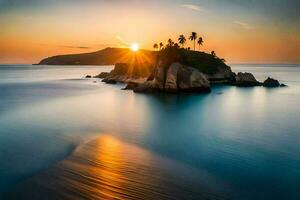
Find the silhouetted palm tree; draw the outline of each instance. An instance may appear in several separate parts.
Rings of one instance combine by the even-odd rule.
[[[174,44],[175,43],[171,40],[173,39],[168,39],[168,44],[169,46],[173,46]]]
[[[192,32],[189,38],[191,41],[194,41],[194,51],[195,49],[195,44],[197,37],[197,33],[196,32]]]
[[[197,44],[199,45],[199,49],[200,51],[200,46],[203,45],[203,38],[201,37],[200,36],[197,42]]]
[[[183,48],[185,43],[186,43],[186,39],[184,35],[179,35],[178,41],[180,45],[181,44]]]
[[[161,51],[161,49],[162,49],[164,45],[163,44],[161,41],[159,45]]]
[[[211,51],[211,56],[212,54],[215,58],[216,54],[215,51]]]
[[[158,44],[156,42],[153,46],[153,47],[155,50],[158,49]]]

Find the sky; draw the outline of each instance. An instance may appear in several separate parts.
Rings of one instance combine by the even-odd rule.
[[[152,49],[153,43],[165,42],[170,38],[177,41],[179,35],[184,34],[187,38],[193,30],[203,37],[204,43],[199,50],[207,52],[215,51],[219,57],[223,58],[229,63],[300,63],[300,0],[294,0],[171,0],[68,0],[0,0],[0,63],[36,63],[43,58],[55,55],[76,53],[91,52],[108,47],[128,47],[131,43],[138,42],[143,49]],[[189,42],[185,46],[194,46]]]

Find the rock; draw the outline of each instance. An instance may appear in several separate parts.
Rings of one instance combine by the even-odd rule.
[[[251,86],[261,86],[262,84],[256,80],[254,76],[253,75],[253,74],[245,72],[246,73],[239,72],[236,76],[235,85],[240,86],[248,87]]]
[[[179,63],[173,63],[169,68],[167,72],[167,75],[165,85],[165,90],[169,92],[177,92],[178,89],[177,84],[177,75],[178,69],[182,67],[183,66]]]
[[[132,90],[139,86],[139,84],[135,82],[128,82],[125,88],[121,89],[124,90]]]
[[[114,68],[110,73],[110,75],[126,75],[128,73],[129,69],[129,65],[126,63],[117,63]]]
[[[101,73],[95,76],[94,77],[94,78],[98,78],[102,79],[108,77],[109,73],[110,72],[101,72]]]
[[[190,67],[182,67],[178,69],[177,82],[178,90],[182,92],[209,92],[211,91],[209,82],[203,73],[200,72],[194,68]]]
[[[229,66],[225,66],[218,68],[218,69],[215,73],[211,74],[205,74],[206,78],[212,83],[227,83],[231,81],[233,76],[235,77],[235,73],[233,72]]]
[[[282,83],[281,82],[280,87],[287,87],[287,85]]]
[[[92,76],[90,75],[86,75],[85,78],[92,78]]]
[[[263,82],[263,86],[266,87],[279,87],[280,85],[279,81],[269,77]]]
[[[154,80],[153,80],[160,90],[164,90],[165,82],[165,70],[163,66],[158,66],[155,71],[154,78]]]
[[[152,93],[157,92],[159,91],[159,87],[158,86],[154,80],[149,80],[151,81],[146,81],[143,83],[139,85],[135,88],[133,90],[134,92],[139,93]]]
[[[190,78],[190,82],[191,86],[189,90],[191,90],[193,92],[209,92],[211,91],[210,87],[210,83],[209,82],[206,78],[204,74],[196,70],[193,70],[192,74]]]
[[[154,74],[154,80],[149,80],[140,85],[134,89],[134,92],[142,92],[146,93],[153,92],[183,92],[210,92],[210,84],[204,74],[200,72],[196,69],[191,67],[186,67],[179,63],[172,63],[165,74],[163,67],[158,67],[156,72]],[[167,77],[165,82],[163,77]]]
[[[104,82],[108,84],[115,84],[118,82],[116,80],[112,79],[111,79],[106,78],[101,81]]]

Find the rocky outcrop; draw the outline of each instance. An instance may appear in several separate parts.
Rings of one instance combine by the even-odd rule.
[[[182,67],[181,64],[177,63],[173,63],[169,68],[167,72],[167,75],[165,83],[165,90],[169,92],[177,92],[178,90],[177,80],[178,70]]]
[[[154,80],[150,80],[148,81],[143,82],[145,83],[140,84],[135,88],[133,90],[134,92],[139,93],[153,93],[158,92],[160,91],[156,81]]]
[[[157,68],[154,74],[154,78],[143,83],[134,88],[134,92],[143,92],[147,93],[160,91],[161,92],[167,92],[171,93],[178,92],[197,92],[195,93],[204,92],[210,92],[210,84],[205,75],[194,68],[181,65],[180,63],[174,63],[169,66],[170,67],[166,70],[162,67]]]
[[[110,73],[108,72],[101,72],[101,73],[95,76],[94,77],[94,78],[98,78],[103,79],[107,77]]]
[[[117,82],[117,81],[113,79],[108,79],[106,78],[101,81],[104,82],[108,84],[116,84]]]
[[[130,81],[131,82],[128,82],[125,88],[122,88],[122,90],[132,90],[140,85],[139,84],[139,83],[134,82]]]
[[[265,87],[279,87],[280,85],[279,81],[269,77],[262,83],[264,84],[261,84]]]
[[[212,74],[205,74],[206,78],[212,83],[226,83],[230,82],[234,79],[235,79],[236,74],[233,72],[229,66],[223,66],[219,68],[218,68],[217,72],[216,72]]]
[[[236,75],[235,80],[235,82],[233,82],[234,85],[239,86],[247,87],[256,86],[260,86],[263,84],[256,80],[256,79],[253,75],[253,74],[245,72],[245,73],[240,72]]]
[[[85,78],[92,78],[92,76],[90,75],[86,75]]]
[[[114,69],[109,72],[103,72],[95,77],[99,78],[103,78],[102,82],[115,82],[126,83],[131,82],[142,83],[146,81],[147,77],[146,75],[149,75],[149,73],[143,74],[138,75],[138,76],[134,73],[133,73],[135,69],[135,66],[132,66],[126,63],[117,63],[114,68]]]

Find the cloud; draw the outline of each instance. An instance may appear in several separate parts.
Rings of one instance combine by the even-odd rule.
[[[244,29],[249,30],[253,29],[254,27],[247,23],[240,21],[234,21],[233,23],[237,25],[238,25]]]
[[[197,5],[193,4],[181,4],[181,8],[182,7],[196,11],[201,12],[205,10],[201,7]]]
[[[88,49],[91,47],[85,46],[69,46],[63,45],[59,45],[59,47],[67,48],[71,48],[84,49]]]

